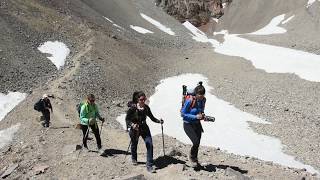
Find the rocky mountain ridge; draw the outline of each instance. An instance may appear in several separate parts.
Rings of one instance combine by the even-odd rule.
[[[204,25],[209,22],[212,17],[216,18],[220,18],[224,13],[224,7],[228,6],[231,2],[230,0],[156,0],[155,2],[157,6],[161,7],[166,12],[170,15],[174,17],[181,22],[187,21],[191,22],[194,26],[198,27],[199,26]]]
[[[28,92],[28,97],[7,115],[0,123],[1,130],[21,123],[19,130],[15,135],[12,142],[0,150],[0,175],[8,179],[168,179],[316,179],[320,177],[302,169],[291,168],[252,157],[235,155],[216,147],[200,147],[199,158],[202,165],[198,170],[190,167],[187,156],[190,146],[171,137],[165,136],[166,157],[162,152],[162,137],[158,135],[153,137],[154,145],[154,156],[157,173],[151,174],[147,172],[144,164],[146,155],[145,147],[141,138],[138,150],[139,166],[132,166],[128,151],[129,137],[116,118],[126,111],[126,103],[131,97],[133,90],[144,90],[149,97],[155,92],[154,88],[162,79],[186,73],[201,73],[210,79],[210,85],[214,88],[212,93],[243,111],[262,117],[267,117],[273,123],[264,127],[254,123],[250,125],[259,133],[278,137],[286,146],[285,151],[300,161],[319,169],[319,111],[319,98],[320,88],[318,83],[306,81],[292,74],[267,73],[262,70],[253,68],[252,64],[239,57],[231,57],[214,53],[211,46],[193,41],[187,31],[181,24],[165,14],[161,9],[148,0],[121,1],[117,0],[2,0],[0,6],[0,25],[7,28],[0,29],[1,48],[0,71],[1,92],[14,91]],[[95,140],[88,141],[92,152],[84,152],[77,149],[81,143],[81,132],[73,127],[80,122],[75,107],[87,93],[94,93],[97,97],[97,102],[106,121],[103,126],[102,143],[105,149],[105,156],[100,156],[95,152]],[[167,8],[183,21],[194,18],[195,24],[206,24],[197,13],[202,12],[204,19],[212,16],[210,8],[218,10],[213,14],[221,14],[221,1],[159,1],[158,5]],[[71,51],[64,68],[58,71],[45,55],[38,52],[37,48],[42,42],[58,40],[65,42]],[[237,26],[235,9],[246,6],[239,1],[235,1],[230,4],[230,14],[226,13],[221,18],[220,28],[229,27],[231,31],[246,32],[267,23],[275,14],[268,16],[258,25]],[[40,113],[33,110],[33,105],[44,93],[53,94],[55,98],[51,99],[53,104],[52,125],[50,129],[42,128],[39,121]],[[166,25],[176,32],[176,36],[167,35],[140,17],[141,11]],[[293,36],[289,33],[267,40],[275,43],[285,36],[290,40],[280,42],[289,48],[293,37],[298,41],[301,36]],[[132,24],[152,30],[154,34],[140,34],[129,28]],[[281,10],[274,9],[278,13],[283,9],[297,7],[304,3],[291,1],[290,7],[273,0]],[[316,17],[317,4],[302,14],[312,11],[312,16]],[[304,43],[304,46],[317,52],[318,46]],[[300,28],[293,23],[287,26],[293,31]],[[263,5],[262,1],[251,1],[259,7]],[[319,35],[311,33],[314,40],[309,42],[317,41]],[[114,23],[107,21],[104,17],[112,19]],[[120,25],[123,29],[117,28],[114,24]],[[246,12],[254,14],[255,10]],[[262,42],[261,37],[255,37]],[[296,48],[300,49],[298,42]]]

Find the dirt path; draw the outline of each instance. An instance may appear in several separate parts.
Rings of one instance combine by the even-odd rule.
[[[147,172],[145,167],[146,149],[142,139],[139,140],[138,155],[139,166],[132,166],[130,156],[127,152],[129,141],[128,135],[116,121],[115,117],[126,110],[125,105],[126,101],[134,89],[140,88],[152,95],[155,86],[162,78],[184,73],[202,73],[208,77],[216,95],[245,111],[274,119],[284,123],[279,125],[279,129],[284,129],[292,123],[290,119],[296,119],[295,111],[287,118],[289,114],[280,112],[288,106],[284,104],[276,104],[280,107],[277,111],[263,101],[264,96],[271,97],[270,102],[293,102],[301,102],[307,95],[297,99],[285,96],[289,94],[301,94],[300,91],[309,92],[316,87],[300,80],[292,79],[291,75],[269,74],[253,68],[251,64],[240,58],[226,56],[215,54],[206,45],[195,45],[185,28],[158,9],[148,1],[132,1],[133,3],[120,2],[116,0],[87,1],[87,7],[79,1],[47,1],[60,11],[70,13],[76,22],[83,22],[88,23],[81,28],[68,23],[62,25],[70,25],[70,29],[77,29],[83,37],[76,36],[75,51],[65,68],[55,79],[45,83],[29,95],[26,100],[17,106],[0,125],[3,129],[21,122],[20,128],[10,146],[0,150],[0,173],[12,164],[19,164],[18,168],[8,177],[12,179],[119,179],[140,174],[149,179],[249,179],[315,179],[317,178],[302,170],[282,166],[250,157],[239,156],[211,147],[200,147],[199,158],[204,165],[199,169],[189,168],[187,154],[191,146],[182,143],[171,137],[165,137],[166,154],[173,152],[172,156],[163,157],[161,136],[153,136],[154,152],[154,158],[158,167],[156,175]],[[97,103],[103,104],[107,109],[101,109],[108,121],[104,125],[101,137],[105,155],[101,156],[95,152],[96,148],[96,142],[92,133],[89,135],[94,139],[87,142],[91,152],[76,151],[76,145],[81,145],[82,132],[74,127],[79,121],[75,106],[80,100],[74,97],[81,97],[89,89],[100,98]],[[41,115],[33,109],[33,104],[44,93],[53,94],[52,103],[54,108],[51,127],[47,129],[43,128],[36,119]],[[162,22],[168,22],[178,35],[173,37],[167,35],[152,25],[140,18],[139,11],[148,14]],[[104,19],[102,15],[117,21],[116,23],[126,28],[131,24],[143,26],[155,32],[151,35],[141,35],[127,29],[123,31],[117,31],[114,26]],[[49,168],[42,173],[37,174],[36,167],[44,164]],[[261,129],[262,132],[277,134],[271,129]],[[284,89],[283,94],[273,93],[275,89]],[[242,105],[249,102],[254,102],[250,108]],[[288,135],[290,141],[302,138],[290,138],[295,136]],[[304,88],[293,84],[307,84]],[[68,29],[63,32],[70,33],[75,32]],[[308,111],[302,111],[306,114],[315,114]],[[309,145],[298,142],[305,148]],[[295,129],[301,129],[298,123]],[[109,8],[114,11],[104,11]],[[92,81],[98,84],[92,85]]]

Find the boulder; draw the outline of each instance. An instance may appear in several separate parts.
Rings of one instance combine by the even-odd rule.
[[[168,156],[185,156],[185,154],[179,150],[173,147],[169,147],[171,148],[168,148],[167,153]]]
[[[227,167],[225,171],[225,175],[228,176],[232,176],[236,178],[234,179],[243,180],[250,180],[250,178],[244,175],[238,171],[235,170],[229,167]]]
[[[10,175],[19,165],[20,164],[13,164],[9,166],[1,176],[2,179],[4,179]]]
[[[121,180],[147,180],[144,176],[143,174],[138,174],[140,175],[129,175],[121,178]]]
[[[38,175],[42,173],[45,173],[45,170],[49,168],[49,166],[44,164],[39,164],[41,165],[38,165],[34,167],[33,166],[33,171],[34,171],[36,175]]]

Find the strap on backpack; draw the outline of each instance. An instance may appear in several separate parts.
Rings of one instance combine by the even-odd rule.
[[[192,100],[191,104],[189,108],[189,112],[193,107],[195,107],[196,102],[196,98],[193,96],[192,95]]]

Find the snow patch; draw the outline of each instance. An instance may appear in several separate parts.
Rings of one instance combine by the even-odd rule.
[[[217,24],[219,21],[220,20],[216,18],[212,18]]]
[[[114,24],[112,25],[120,29],[124,29],[124,28],[116,24]]]
[[[10,128],[5,129],[0,131],[0,149],[3,148],[3,147],[11,142],[14,136],[14,135],[18,130],[20,126],[20,123],[19,123],[15,125],[10,127]]]
[[[307,7],[306,5],[307,8],[311,6],[315,1],[316,3],[316,0],[308,0]],[[320,3],[320,0],[318,0],[319,1]]]
[[[213,32],[214,37],[216,35],[224,35],[228,34],[228,31],[226,30],[222,30],[218,32]]]
[[[64,66],[66,57],[69,55],[70,51],[69,49],[64,43],[57,41],[51,42],[53,41],[47,41],[42,45],[38,47],[38,50],[43,53],[47,53],[53,55],[48,57],[47,58],[52,61],[52,63],[56,66],[58,70],[63,66]]]
[[[282,21],[284,20],[285,14],[283,14],[273,18],[269,23],[268,25],[267,25],[263,28],[257,31],[248,34],[253,35],[264,35],[277,34],[281,34],[286,32],[286,29],[283,28],[278,26],[281,22]]]
[[[110,19],[104,16],[102,17],[104,18],[108,21],[114,25],[112,26],[118,27],[116,28],[120,28],[116,30],[120,31],[118,30],[120,29],[124,30],[124,28],[116,24]]]
[[[139,14],[143,17],[143,18],[149,22],[154,25],[162,31],[170,35],[174,36],[175,34],[171,29],[166,27],[167,26],[162,25],[161,23],[146,15],[142,13]]]
[[[191,35],[193,39],[199,42],[208,43],[212,44],[213,47],[215,47],[219,45],[219,42],[213,39],[208,38],[205,33],[200,30],[194,26],[188,21],[184,22],[183,24],[188,30],[192,32],[193,35]]]
[[[292,15],[292,16],[281,22],[281,24],[286,24],[287,23],[295,17],[295,15]]]
[[[130,29],[131,28],[140,33],[144,34],[149,33],[153,33],[153,32],[141,27],[137,26],[130,25]]]
[[[302,51],[281,47],[269,45],[258,43],[239,37],[235,34],[226,34],[224,37],[225,41],[215,48],[215,52],[226,55],[233,56],[237,56],[242,57],[252,62],[253,66],[259,69],[262,69],[269,73],[293,73],[297,75],[301,78],[311,81],[320,82],[320,55],[318,55]]]
[[[227,3],[222,3],[223,10],[225,7],[226,9]]]
[[[186,21],[183,25],[193,33],[192,38],[197,41],[207,43],[211,43],[214,48],[215,48],[215,52],[226,55],[242,57],[252,62],[253,66],[259,69],[262,69],[269,73],[293,73],[297,75],[301,78],[311,81],[320,82],[320,55],[318,55],[302,51],[276,46],[269,45],[258,43],[242,38],[237,34],[228,34],[228,31],[224,30],[217,32],[212,33],[215,35],[224,35],[224,42],[220,43],[213,39],[209,39],[205,34],[195,27],[190,23]],[[277,22],[281,22],[283,20],[278,19]]]
[[[27,95],[26,93],[14,92],[8,92],[8,94],[6,95],[2,93],[0,93],[0,121],[17,105],[27,97]]]
[[[228,152],[244,156],[248,155],[267,161],[271,161],[283,165],[298,168],[306,168],[309,172],[318,173],[314,168],[297,161],[293,157],[283,153],[282,151],[283,147],[280,140],[269,136],[258,134],[249,126],[248,121],[263,124],[270,124],[270,123],[251,114],[242,111],[236,108],[228,102],[223,101],[212,94],[213,88],[208,85],[208,79],[202,75],[198,74],[185,74],[178,76],[172,77],[162,80],[156,88],[155,93],[151,96],[149,105],[155,117],[164,119],[164,133],[177,139],[185,143],[191,144],[190,140],[185,133],[183,127],[183,121],[180,115],[182,89],[182,85],[193,86],[200,81],[202,81],[207,90],[206,97],[206,106],[205,113],[216,118],[216,122],[202,122],[204,133],[202,134],[201,145],[217,147]],[[152,135],[161,134],[161,125],[148,120],[148,124],[152,133]],[[125,116],[124,114],[116,118],[123,126],[125,129]],[[176,91],[172,91],[172,89],[176,89]]]
[[[111,23],[114,23],[112,20],[104,16],[103,16],[105,19]]]

